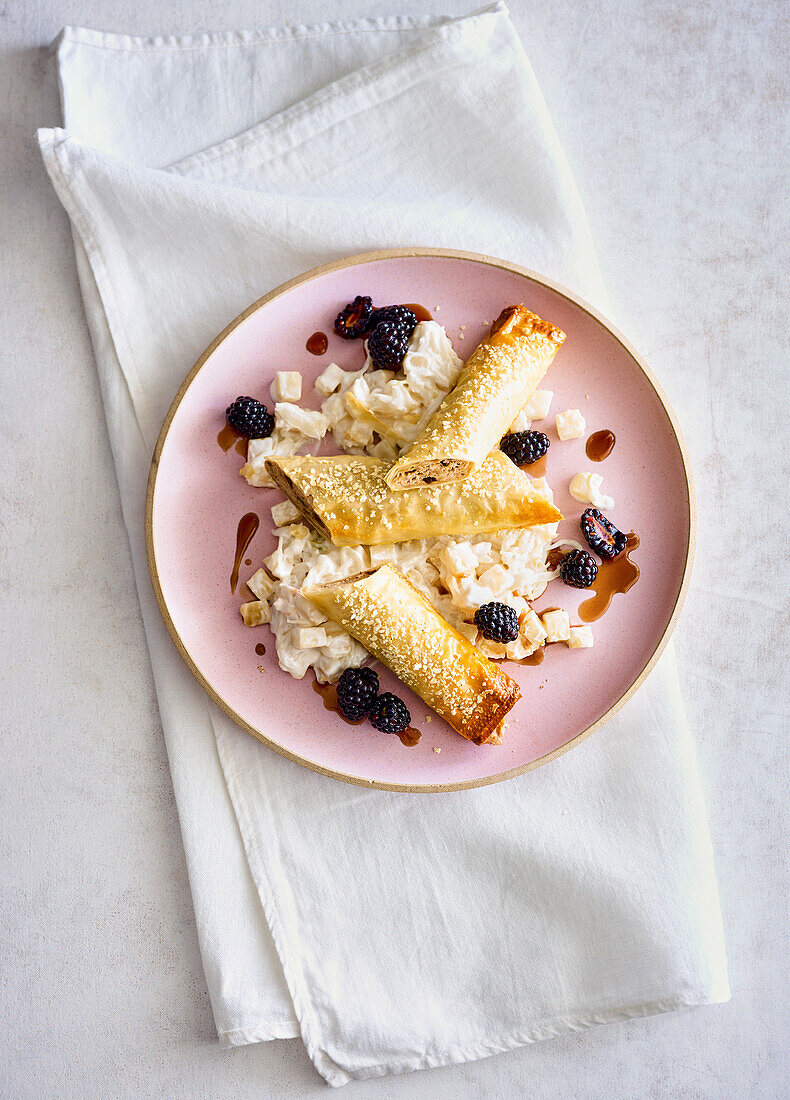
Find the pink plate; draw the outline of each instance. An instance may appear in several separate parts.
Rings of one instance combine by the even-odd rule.
[[[534,273],[477,254],[411,249],[360,255],[312,271],[267,295],[231,324],[200,358],[175,398],[162,429],[153,460],[147,500],[147,543],[150,572],[164,621],[188,665],[213,700],[251,734],[296,762],[343,780],[397,790],[449,791],[501,780],[542,763],[591,733],[636,689],[657,658],[674,625],[689,574],[693,540],[693,500],[690,478],[674,415],[644,363],[615,330],[588,305]],[[229,583],[239,519],[248,511],[260,515],[261,525],[246,554],[254,564],[241,570],[242,583],[274,548],[269,510],[281,497],[276,490],[250,488],[237,473],[243,461],[232,447],[226,454],[217,444],[227,404],[241,393],[269,400],[269,384],[277,369],[298,369],[304,374],[303,403],[318,407],[310,382],[332,361],[348,369],[362,363],[362,345],[332,336],[332,321],[338,310],[358,293],[370,294],[376,303],[403,302],[423,304],[443,326],[464,359],[505,304],[522,303],[562,328],[568,336],[543,385],[555,392],[548,420],[538,425],[551,439],[546,472],[558,506],[567,517],[559,532],[579,539],[578,522],[583,507],[569,496],[569,480],[576,472],[590,470],[603,474],[603,490],[617,501],[610,515],[623,531],[636,530],[642,543],[633,556],[642,571],[639,582],[626,594],[616,595],[608,612],[593,625],[595,645],[586,651],[551,645],[541,666],[505,665],[524,695],[511,713],[502,745],[477,747],[459,737],[421,702],[385,671],[382,686],[404,695],[423,739],[412,749],[366,725],[352,727],[324,708],[310,674],[300,683],[279,669],[270,629],[244,627]],[[566,408],[580,408],[588,425],[584,438],[558,442],[553,416]],[[589,596],[554,581],[535,608],[562,605],[576,622],[576,607]],[[618,441],[610,457],[599,464],[585,458],[585,436],[598,429],[612,429]],[[317,358],[306,350],[306,339],[317,329],[330,335],[328,353]],[[265,657],[254,650],[263,641]]]

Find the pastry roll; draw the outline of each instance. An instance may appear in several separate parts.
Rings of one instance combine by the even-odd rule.
[[[301,593],[361,643],[369,652],[384,663],[462,736],[477,744],[499,741],[502,720],[520,697],[518,685],[500,668],[477,650],[468,640],[451,628],[421,593],[415,589],[401,571],[388,563],[376,569],[341,580],[303,588]]]
[[[519,305],[506,308],[462,369],[455,387],[445,398],[417,439],[392,466],[385,480],[392,489],[401,490],[437,483],[461,481],[478,468],[497,445],[540,382],[565,336],[564,332]]]
[[[534,485],[531,479],[500,451],[493,452],[473,476],[460,484],[440,485],[400,492],[392,491],[384,480],[388,465],[373,457],[346,455],[324,457],[302,456],[274,456],[266,460],[266,469],[272,480],[299,509],[306,523],[337,546],[392,543],[441,535],[469,535],[557,522],[563,516]]]

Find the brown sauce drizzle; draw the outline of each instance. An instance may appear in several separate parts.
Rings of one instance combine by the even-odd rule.
[[[398,734],[398,736],[402,744],[407,747],[415,747],[419,742],[422,735],[420,731],[412,727],[408,727],[407,729]]]
[[[361,725],[367,720],[363,718],[355,721],[348,720],[343,714],[338,703],[336,684],[323,684],[314,679],[312,686],[314,692],[321,696],[324,708],[335,713],[347,724],[353,726]],[[413,747],[420,741],[422,733],[411,726],[397,735],[406,747]]]
[[[404,303],[403,307],[411,310],[417,318],[417,322],[429,321],[433,320],[432,314],[424,306],[413,303]]]
[[[590,435],[586,443],[586,455],[591,461],[600,462],[606,459],[611,453],[615,445],[616,439],[615,434],[606,428]]]
[[[337,691],[336,684],[324,684],[314,680],[312,687],[315,692],[320,695],[325,709],[337,713],[340,718],[349,725],[356,726],[361,725],[365,720],[364,718],[354,721],[347,719],[343,714],[340,708],[337,698]]]
[[[228,452],[233,445],[243,440],[246,446],[246,438],[242,436],[227,422],[217,435],[217,442],[223,451]]]
[[[235,593],[238,582],[240,565],[246,550],[259,527],[259,517],[253,513],[246,513],[239,522],[237,530],[236,548],[233,568],[230,579],[231,592]]]
[[[629,558],[629,554],[639,546],[640,540],[632,531],[628,536],[625,550],[617,558],[601,563],[595,583],[594,596],[580,604],[578,611],[579,616],[583,622],[590,623],[600,618],[609,607],[614,595],[627,592],[638,581],[640,574],[639,566]]]
[[[309,338],[306,343],[306,347],[307,351],[314,355],[319,356],[325,354],[328,348],[328,338],[326,334],[317,330]]]
[[[524,465],[520,467],[523,471],[536,478],[545,477],[548,454],[548,452],[532,463]]]
[[[235,444],[235,451],[246,459],[247,454],[248,438],[239,432],[227,422],[217,435],[217,442],[221,449],[227,453]]]
[[[266,653],[266,649],[264,643],[257,643],[255,647],[255,652],[258,656],[262,656]]]

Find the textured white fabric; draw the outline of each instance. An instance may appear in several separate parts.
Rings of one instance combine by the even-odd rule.
[[[66,129],[39,133],[45,164],[73,223],[81,283],[96,355],[178,804],[206,974],[220,1039],[228,1045],[299,1034],[328,1083],[476,1058],[594,1023],[726,1000],[729,995],[714,871],[691,739],[684,718],[671,649],[636,696],[601,732],[550,766],[491,788],[436,796],[364,791],[298,768],[241,732],[208,702],[171,645],[156,609],[143,554],[143,504],[148,462],[161,420],[183,375],[212,336],[252,300],[288,277],[334,257],[374,247],[422,244],[486,251],[534,267],[602,305],[603,297],[584,212],[534,77],[503,5],[463,19],[397,19],[179,38],[137,39],[66,29],[57,47]]]

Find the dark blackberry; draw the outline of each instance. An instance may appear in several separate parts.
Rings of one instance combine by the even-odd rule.
[[[239,396],[226,410],[226,417],[229,424],[238,432],[246,437],[256,439],[269,437],[272,433],[275,425],[274,418],[267,410],[266,406],[258,400],[248,396]]]
[[[408,349],[409,335],[405,327],[394,321],[382,321],[375,326],[368,339],[368,351],[375,369],[383,369],[398,370]]]
[[[547,453],[550,443],[548,437],[543,433],[533,430],[504,435],[500,443],[500,448],[517,466],[532,464]]]
[[[506,604],[495,602],[490,602],[477,609],[474,616],[474,622],[486,639],[504,644],[516,640],[519,630],[518,619],[515,610]]]
[[[370,331],[373,312],[372,299],[368,296],[356,296],[353,302],[347,304],[337,316],[334,323],[334,332],[344,339],[351,340],[363,337]]]
[[[604,559],[611,560],[618,556],[627,546],[627,536],[616,528],[613,523],[596,508],[587,508],[581,516],[580,526],[586,540],[591,549]]]
[[[337,686],[337,698],[342,714],[348,719],[353,721],[366,717],[370,712],[375,702],[379,686],[378,675],[372,668],[348,668],[342,673]]]
[[[384,733],[391,734],[398,734],[402,732],[409,726],[411,719],[410,713],[405,703],[393,693],[386,692],[379,696],[375,701],[374,707],[370,715],[370,721],[375,728]]]
[[[582,589],[589,588],[595,580],[598,572],[598,565],[594,558],[587,551],[579,550],[573,550],[564,557],[560,567],[560,576],[564,583],[572,587]]]
[[[396,323],[407,331],[407,336],[411,337],[417,323],[417,317],[407,306],[391,305],[374,310],[370,326],[371,330],[384,321]]]

